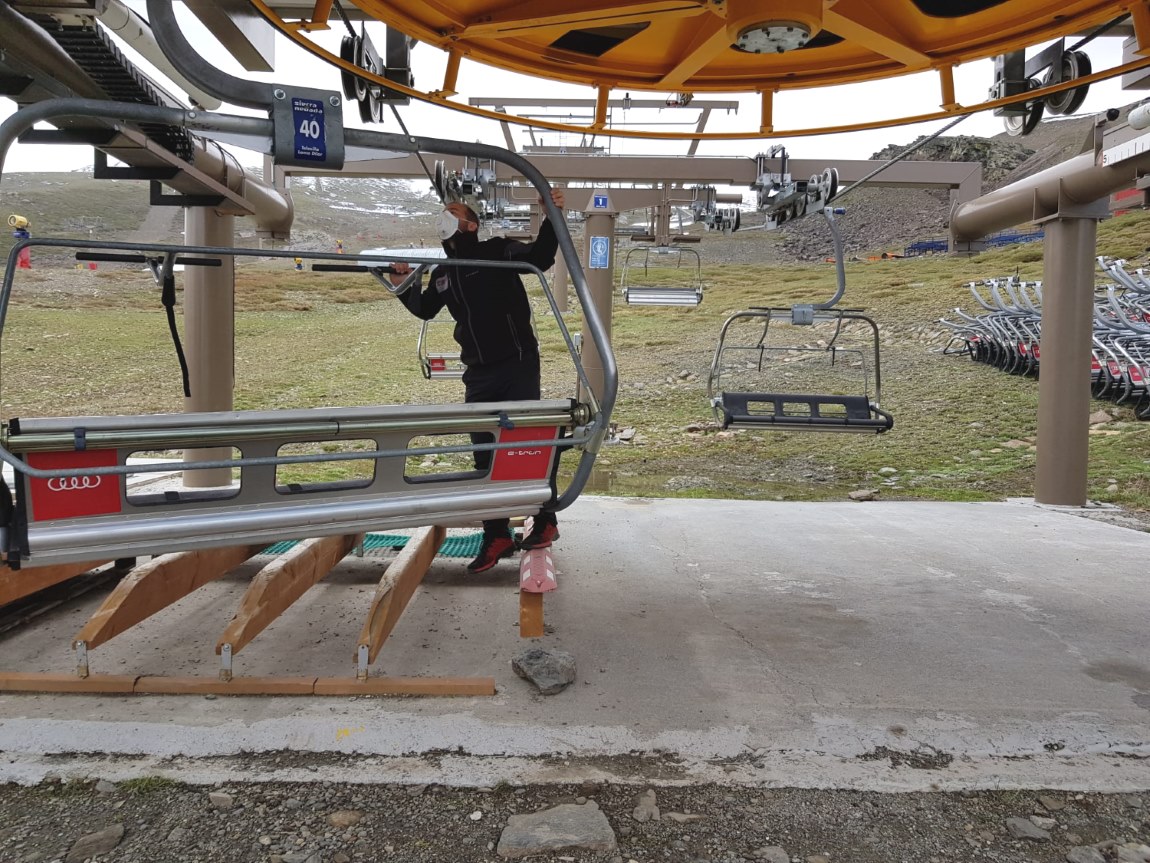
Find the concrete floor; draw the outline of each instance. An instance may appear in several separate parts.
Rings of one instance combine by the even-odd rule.
[[[35,781],[49,771],[120,778],[145,772],[209,782],[242,770],[243,778],[478,783],[609,778],[626,781],[710,781],[791,786],[890,789],[1042,787],[1113,791],[1150,788],[1150,535],[1025,503],[796,503],[583,498],[561,516],[562,537],[554,551],[560,589],[545,600],[548,636],[533,643],[517,638],[517,567],[512,560],[481,576],[466,576],[463,560],[438,558],[373,671],[397,675],[492,675],[499,692],[492,698],[259,698],[0,694],[0,780]],[[353,676],[355,640],[384,560],[349,559],[236,657],[236,674]],[[256,565],[206,587],[90,654],[93,672],[213,675],[219,665],[213,649]],[[68,671],[73,666],[69,642],[102,597],[89,596],[57,609],[29,629],[0,640],[0,667],[14,671]],[[535,643],[571,652],[579,664],[578,681],[558,696],[542,697],[511,671],[510,658]]]

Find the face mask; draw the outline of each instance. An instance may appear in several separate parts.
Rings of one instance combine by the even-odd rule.
[[[436,225],[437,231],[439,236],[442,241],[448,240],[459,231],[459,220],[454,214],[447,210],[443,210],[439,216]]]

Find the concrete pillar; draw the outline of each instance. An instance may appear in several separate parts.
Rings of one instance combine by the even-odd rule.
[[[191,397],[185,399],[185,412],[228,411],[233,410],[234,370],[234,257],[225,256],[220,267],[188,267],[183,274],[184,335],[183,340],[188,366]],[[217,214],[212,208],[185,208],[185,243],[190,246],[234,247],[234,216]],[[182,477],[186,487],[210,487],[231,485],[231,469],[217,468],[208,470],[187,470]],[[233,454],[230,448],[185,449],[184,463],[230,458]]]
[[[1041,329],[1041,372],[1039,380],[1038,443],[1035,489],[1035,502],[1054,505],[1083,506],[1087,501],[1090,394],[1090,361],[1092,341],[1094,297],[1094,259],[1097,230],[1097,218],[1057,217],[1045,222],[1043,299]]]
[[[599,313],[607,338],[610,343],[613,288],[613,271],[615,260],[615,238],[614,234],[617,212],[606,189],[594,189],[581,207],[586,218],[584,225],[584,269],[593,305]],[[604,391],[605,376],[603,361],[592,340],[584,338],[582,350],[582,363],[592,390],[597,395]],[[572,199],[570,204],[573,208],[581,203]],[[571,195],[577,194],[577,190],[570,190]]]

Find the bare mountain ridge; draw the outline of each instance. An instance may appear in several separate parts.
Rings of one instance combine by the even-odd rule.
[[[1082,152],[1095,124],[1092,115],[1045,120],[1030,135],[1016,138],[1003,133],[990,138],[963,135],[943,136],[926,142],[907,158],[917,161],[977,161],[983,164],[983,193],[1038,173]],[[848,257],[898,251],[914,241],[946,236],[950,207],[948,192],[921,189],[861,188],[841,201],[848,213],[838,219]],[[798,260],[821,260],[828,254],[831,239],[820,219],[806,219],[783,227],[783,254]],[[926,135],[908,144],[892,144],[870,156],[873,160],[888,160],[923,140]]]

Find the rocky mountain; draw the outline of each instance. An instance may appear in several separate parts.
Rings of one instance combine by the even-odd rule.
[[[920,161],[977,161],[983,164],[983,192],[1009,184],[1057,164],[1082,151],[1093,130],[1093,116],[1046,119],[1028,137],[1011,137],[1004,132],[990,139],[961,135],[940,137],[924,142],[925,136],[909,144],[893,144],[873,154],[870,158],[885,161],[918,144],[909,159]],[[906,245],[919,240],[945,237],[950,208],[949,193],[936,190],[861,188],[841,201],[848,212],[838,220],[848,257],[903,251]],[[799,260],[822,260],[831,248],[829,234],[821,219],[807,218],[781,228],[783,253]]]

